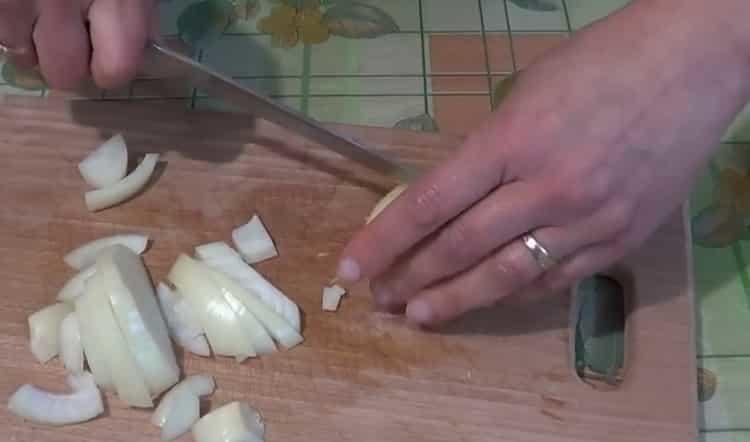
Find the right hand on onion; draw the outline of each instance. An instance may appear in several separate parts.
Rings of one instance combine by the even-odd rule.
[[[84,80],[91,77],[98,86],[106,89],[119,87],[132,79],[138,70],[147,38],[156,28],[156,0],[5,0],[0,3],[0,43],[4,48],[5,56],[20,68],[31,68],[37,65],[49,86],[56,89],[75,89]]]
[[[576,34],[570,42],[523,72],[498,112],[470,136],[455,156],[417,181],[354,237],[343,253],[338,276],[345,281],[370,279],[377,306],[387,311],[404,312],[414,324],[428,325],[446,321],[536,284],[545,289],[559,289],[607,267],[644,241],[685,198],[697,173],[736,114],[750,97],[750,34],[740,19],[732,29],[732,16],[750,10],[746,2],[723,0],[724,12],[698,1],[683,2],[677,10],[671,1],[637,1],[608,20]],[[557,261],[550,268],[536,260],[521,238],[530,232]],[[723,66],[718,71],[704,66]]]

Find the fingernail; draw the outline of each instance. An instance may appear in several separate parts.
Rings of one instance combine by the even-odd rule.
[[[347,282],[356,282],[360,279],[361,275],[361,271],[359,266],[357,262],[350,258],[344,258],[339,264],[337,272],[338,277],[343,280]]]
[[[409,303],[407,307],[406,312],[407,317],[410,321],[414,323],[421,324],[427,323],[431,321],[433,314],[431,306],[426,302],[422,300],[416,300]]]

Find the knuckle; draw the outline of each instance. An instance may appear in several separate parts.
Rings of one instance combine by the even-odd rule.
[[[618,201],[610,204],[606,209],[605,220],[609,233],[609,238],[617,238],[626,235],[631,229],[634,220],[635,210],[634,205],[628,201]]]
[[[533,271],[525,266],[520,259],[514,259],[501,252],[492,259],[492,274],[495,280],[495,286],[510,288],[518,287],[522,282],[534,279]]]
[[[418,228],[432,228],[440,224],[442,213],[441,203],[442,197],[442,192],[439,184],[433,183],[424,188],[420,188],[407,199],[407,209],[411,220]]]
[[[463,218],[459,218],[440,234],[441,238],[437,243],[437,254],[440,259],[449,263],[461,262],[471,259],[471,254],[473,242],[477,237],[477,232],[474,226]]]
[[[612,196],[614,188],[614,183],[609,172],[602,170],[596,170],[592,171],[577,169],[566,177],[560,180],[561,181],[557,187],[556,198],[560,202],[567,207],[576,210],[591,210],[600,207],[608,201]]]

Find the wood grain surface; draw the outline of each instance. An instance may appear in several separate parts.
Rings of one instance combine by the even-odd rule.
[[[415,331],[403,325],[402,320],[373,313],[365,285],[354,287],[337,314],[320,310],[321,287],[332,278],[338,253],[378,199],[393,183],[363,170],[344,159],[275,126],[243,115],[190,112],[169,105],[6,98],[0,105],[0,341],[0,394],[7,398],[20,384],[29,382],[55,390],[64,390],[64,373],[57,359],[42,367],[33,360],[28,347],[27,315],[53,301],[57,290],[71,274],[61,256],[84,241],[120,232],[146,232],[154,239],[145,259],[155,281],[162,279],[178,254],[207,241],[229,240],[231,229],[258,212],[276,240],[281,256],[257,268],[296,301],[304,312],[304,344],[294,349],[240,363],[228,358],[203,358],[180,355],[185,373],[215,374],[219,390],[204,405],[205,410],[233,400],[245,400],[262,411],[267,423],[267,442],[354,441],[416,441],[621,442],[697,440],[692,298],[685,225],[677,212],[644,247],[623,261],[621,268],[632,277],[625,381],[617,391],[598,391],[576,379],[568,353],[569,294],[518,294],[491,309],[469,316],[439,332]],[[95,214],[87,213],[82,197],[86,187],[75,166],[99,141],[117,132],[124,133],[132,153],[163,152],[163,160],[155,181],[142,195],[121,206]],[[106,415],[89,423],[54,430],[29,424],[1,409],[2,441],[134,442],[158,440],[158,430],[149,424],[150,411],[129,409],[108,394]],[[403,131],[337,126],[341,130],[416,165],[427,166],[446,156],[461,140]]]

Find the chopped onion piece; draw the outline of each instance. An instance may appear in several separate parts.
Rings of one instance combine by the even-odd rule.
[[[216,388],[215,378],[211,375],[199,374],[197,375],[192,375],[186,378],[183,382],[186,386],[190,388],[192,392],[198,396],[207,396],[213,394]]]
[[[280,344],[289,349],[299,344],[303,341],[303,337],[282,317],[262,301],[252,292],[246,290],[226,275],[216,270],[210,269],[211,275],[216,284],[218,284],[225,296],[232,296],[243,304],[257,319],[271,336]]]
[[[98,189],[114,185],[125,177],[127,172],[128,154],[127,147],[124,139],[121,134],[116,134],[93,151],[82,161],[78,165],[79,170],[84,180],[91,186]]]
[[[199,397],[212,394],[215,388],[215,383],[212,376],[204,375],[193,375],[182,381],[165,394],[152,416],[151,422],[162,429],[161,436],[162,440],[172,440],[189,431],[191,427],[199,418]]]
[[[265,434],[265,425],[259,412],[244,403],[235,401],[212,411],[200,419],[193,427],[192,431],[195,442],[263,441]]]
[[[254,215],[249,222],[233,230],[232,235],[232,239],[235,246],[245,260],[250,264],[257,263],[278,256],[278,252],[272,239],[262,221],[257,215]]]
[[[106,284],[102,288],[111,305],[114,316],[130,351],[142,372],[152,394],[158,395],[178,382],[180,372],[166,325],[160,311],[152,284],[140,256],[124,246],[117,245],[108,249],[97,258],[95,279],[100,277]]]
[[[81,271],[93,265],[100,252],[109,247],[116,245],[123,245],[139,255],[146,250],[150,238],[146,235],[132,234],[120,234],[97,239],[87,243],[71,251],[64,257],[64,261],[72,268]]]
[[[337,285],[332,286],[324,287],[323,291],[322,302],[322,309],[325,311],[337,311],[340,303],[341,298],[346,294],[346,290],[341,287]]]
[[[196,247],[196,256],[211,268],[227,275],[246,290],[255,294],[265,303],[286,320],[299,333],[301,328],[300,313],[298,306],[282,292],[244,261],[236,251],[224,242],[216,242]]]
[[[175,293],[163,282],[157,286],[157,293],[160,305],[166,321],[169,330],[176,343],[192,353],[202,356],[210,356],[210,349],[197,316],[187,301]]]
[[[216,355],[232,356],[240,358],[245,358],[255,356],[256,352],[250,341],[245,335],[236,314],[224,297],[221,291],[208,274],[209,267],[202,263],[183,254],[179,256],[169,273],[168,280],[174,284],[199,318],[200,326],[204,329],[211,347]]]
[[[98,372],[109,376],[119,398],[127,404],[134,407],[149,408],[153,406],[152,396],[144,374],[128,347],[125,337],[115,318],[109,299],[110,283],[108,273],[102,272],[98,265],[96,274],[87,281],[84,293],[76,299],[76,315],[78,319],[86,358],[96,377]]]
[[[60,356],[66,369],[73,374],[78,374],[84,371],[84,361],[83,348],[81,342],[80,330],[75,312],[71,311],[63,320],[60,326],[60,341],[59,345],[60,351]]]
[[[159,158],[159,154],[152,153],[146,154],[143,160],[133,172],[115,184],[104,188],[86,192],[85,196],[85,200],[88,210],[94,212],[114,206],[121,203],[137,194],[148,182],[155,169]]]
[[[371,212],[366,221],[367,225],[373,220],[394,201],[407,189],[408,185],[404,184],[400,184],[393,189],[384,197],[377,203]]]
[[[28,317],[28,321],[30,332],[30,342],[31,352],[40,363],[44,364],[54,357],[59,354],[59,336],[60,326],[63,320],[73,309],[69,304],[63,303],[57,303],[46,307],[34,313]]]
[[[68,382],[73,391],[69,394],[57,394],[44,391],[30,384],[22,385],[11,397],[7,406],[11,412],[23,418],[37,423],[58,426],[84,422],[92,419],[103,413],[104,409],[101,394],[97,387],[91,374],[85,372],[78,375],[69,375]]]
[[[57,300],[62,302],[71,301],[82,294],[84,290],[85,281],[89,279],[95,272],[95,266],[91,265],[80,271],[76,275],[69,279],[58,293]]]

